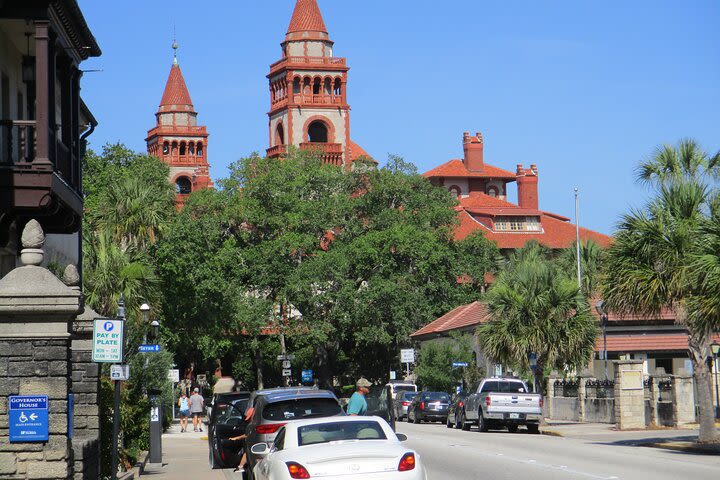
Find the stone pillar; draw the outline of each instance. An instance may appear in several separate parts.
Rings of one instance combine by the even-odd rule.
[[[673,399],[674,417],[676,421],[676,426],[680,426],[696,422],[694,388],[692,376],[686,374],[684,375],[675,375],[673,381]]]
[[[549,419],[554,419],[554,397],[555,393],[554,384],[559,378],[558,372],[553,371],[549,376],[547,380],[547,395],[544,403],[545,407],[545,417]]]
[[[667,379],[667,375],[656,370],[656,373],[650,376],[651,382],[650,408],[651,414],[650,424],[656,426],[660,426],[658,407],[660,399],[660,391],[659,386],[661,381]],[[661,372],[665,372],[663,368]]]
[[[81,308],[81,295],[66,286],[49,271],[42,267],[44,235],[38,222],[32,219],[24,229],[22,239],[21,266],[7,274],[0,282],[0,478],[25,479],[72,479],[73,467],[72,452],[68,435],[68,398],[70,370],[70,323]],[[49,438],[47,442],[9,443],[8,397],[13,395],[48,395],[48,409]]]
[[[578,377],[578,422],[585,422],[586,398],[587,397],[586,386],[587,382],[594,379],[594,374],[589,371],[583,371]]]
[[[618,430],[633,429],[645,429],[644,397],[643,374],[643,361],[639,360],[613,360],[615,375],[614,379],[615,401],[615,417]]]
[[[72,323],[71,335],[71,358],[72,362],[71,375],[71,388],[74,399],[74,436],[72,442],[74,461],[74,480],[94,480],[99,478],[100,442],[99,401],[98,397],[100,385],[99,364],[92,362],[92,346],[93,320],[101,316],[86,305],[83,312]],[[79,282],[80,278],[77,269],[74,265],[68,265],[64,273],[63,282],[73,290],[80,292]]]

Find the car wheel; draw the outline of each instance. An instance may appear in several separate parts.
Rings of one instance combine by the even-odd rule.
[[[507,426],[507,428],[509,433],[516,433],[518,430],[518,425],[516,424],[511,424]]]
[[[482,414],[482,411],[478,411],[478,431],[481,432],[487,432],[488,430],[488,425]]]
[[[538,434],[539,432],[539,424],[527,424],[527,428],[529,433],[534,434]]]

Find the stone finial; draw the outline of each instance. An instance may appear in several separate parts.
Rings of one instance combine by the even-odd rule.
[[[26,225],[23,231],[21,239],[22,247],[28,249],[40,249],[44,246],[45,236],[41,226],[38,221],[32,218]]]
[[[20,258],[21,264],[28,266],[38,266],[42,263],[44,256],[44,252],[42,248],[45,240],[45,236],[41,226],[36,220],[32,219],[26,225],[23,231],[21,239],[22,247]]]
[[[80,282],[80,278],[79,273],[76,266],[70,263],[65,269],[62,279],[63,283],[69,287],[73,287],[78,286]]]

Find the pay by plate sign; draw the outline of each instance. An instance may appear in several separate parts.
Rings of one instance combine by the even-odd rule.
[[[123,349],[123,321],[110,319],[94,319],[93,343],[92,358],[93,362],[106,363],[122,363]]]

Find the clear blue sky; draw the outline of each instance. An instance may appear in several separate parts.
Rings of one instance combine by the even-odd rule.
[[[573,186],[581,188],[581,225],[611,234],[620,215],[630,207],[642,205],[645,190],[634,182],[634,168],[658,145],[692,135],[709,151],[720,150],[720,1],[615,0],[600,2],[559,1],[397,0],[318,0],[335,47],[335,55],[346,57],[351,68],[348,90],[352,138],[383,164],[389,152],[400,155],[424,171],[461,155],[462,131],[483,131],[486,162],[513,171],[517,163],[537,163],[540,173],[540,208],[573,217],[574,213]],[[280,47],[292,13],[294,0],[249,1],[130,0],[116,1],[79,0],[82,10],[104,53],[82,64],[84,69],[102,68],[103,72],[85,74],[81,94],[101,124],[90,139],[95,149],[107,142],[120,142],[144,152],[146,131],[151,128],[171,64],[173,24],[180,44],[179,60],[201,123],[207,125],[211,135],[208,151],[213,179],[225,176],[229,162],[267,148],[268,66],[280,58]]]

